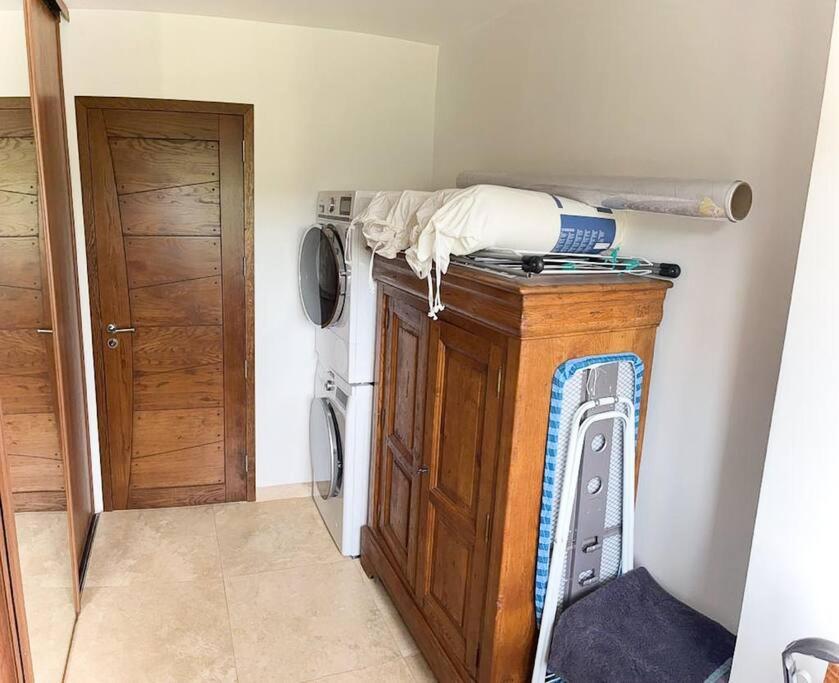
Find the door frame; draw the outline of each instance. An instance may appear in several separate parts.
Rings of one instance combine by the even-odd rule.
[[[98,280],[92,188],[92,173],[87,122],[88,109],[117,109],[239,115],[243,117],[244,202],[245,298],[245,384],[246,418],[245,435],[247,455],[246,480],[246,496],[249,501],[255,500],[255,410],[254,327],[254,109],[252,104],[189,101],[183,100],[118,97],[76,96],[75,107],[85,231],[97,415],[104,510],[113,510],[110,454],[104,367],[102,326]]]

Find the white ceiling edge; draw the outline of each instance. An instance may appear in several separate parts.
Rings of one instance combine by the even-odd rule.
[[[443,43],[446,37],[464,32],[489,20],[505,14],[515,7],[533,0],[68,0],[71,20],[73,11],[87,9],[154,12],[257,21],[307,27],[349,31],[436,45]],[[22,6],[22,0],[0,0],[0,10],[19,10]]]

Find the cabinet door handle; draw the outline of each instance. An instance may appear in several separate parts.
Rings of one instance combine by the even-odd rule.
[[[119,328],[115,323],[110,323],[107,327],[107,332],[110,334],[132,333],[136,332],[134,327],[129,327]]]
[[[421,466],[417,467],[416,472],[418,474],[424,474],[428,472],[430,468],[426,465],[419,465]]]

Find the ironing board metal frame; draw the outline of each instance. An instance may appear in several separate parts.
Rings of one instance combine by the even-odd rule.
[[[561,491],[569,493],[561,497],[546,592],[531,683],[545,683],[551,638],[556,617],[559,595],[575,502],[584,482],[580,482],[583,448],[589,429],[597,423],[606,420],[618,420],[623,426],[623,482],[621,550],[621,574],[633,568],[635,452],[635,403],[625,397],[607,397],[586,401],[577,408],[573,418],[568,450],[569,459],[566,464]],[[585,417],[587,412],[599,407],[612,407],[607,411]]]

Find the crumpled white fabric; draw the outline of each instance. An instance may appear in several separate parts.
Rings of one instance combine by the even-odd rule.
[[[415,223],[411,236],[411,245],[405,252],[406,260],[417,276],[427,280],[428,292],[429,316],[436,319],[436,313],[444,309],[440,296],[441,273],[438,265],[436,294],[431,272],[434,261],[436,231],[427,229],[428,224],[437,212],[447,203],[465,191],[461,189],[443,189],[432,193],[417,210]]]
[[[387,191],[376,193],[366,208],[353,219],[352,226],[361,230],[369,247],[376,253],[384,254],[389,258],[394,258],[398,250],[393,250],[392,247],[398,240],[397,230],[389,223],[388,218],[394,206],[402,195],[401,191]]]
[[[354,219],[354,224],[360,226],[366,242],[372,251],[369,275],[371,286],[374,287],[372,275],[374,258],[378,255],[390,259],[395,258],[398,253],[407,250],[411,243],[411,236],[415,229],[417,210],[431,194],[430,192],[407,190],[399,192],[380,192],[375,195],[366,209]]]

